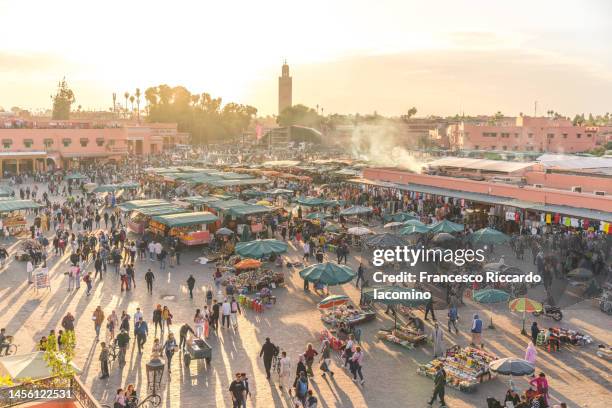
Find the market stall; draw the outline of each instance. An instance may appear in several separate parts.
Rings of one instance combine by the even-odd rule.
[[[27,231],[26,215],[22,212],[26,210],[37,209],[43,206],[31,200],[18,200],[10,198],[7,198],[0,200],[0,216],[2,220],[2,226],[8,229],[10,235],[13,236],[18,235]]]
[[[210,212],[193,212],[191,213],[181,213],[153,216],[149,224],[149,229],[153,232],[159,235],[164,236],[178,237],[184,245],[191,246],[209,243],[211,239],[211,234],[207,226],[216,222],[219,218]]]
[[[118,205],[119,209],[123,211],[129,212],[137,209],[149,207],[153,207],[167,205],[171,205],[167,200],[159,199],[145,199],[143,200],[137,200],[127,201]]]
[[[478,384],[493,377],[489,368],[489,364],[499,358],[496,355],[478,348],[468,347],[462,348],[455,346],[446,351],[445,356],[433,360],[429,363],[420,365],[417,369],[418,374],[426,376],[430,378],[434,378],[436,371],[436,366],[441,363],[446,371],[446,381],[447,385],[464,392],[474,392]]]
[[[164,205],[138,208],[133,210],[127,223],[128,229],[134,233],[143,234],[148,226],[153,216],[162,215],[185,213],[185,209],[175,205],[165,204]]]
[[[427,335],[420,333],[411,326],[402,326],[390,330],[382,329],[378,331],[377,336],[378,339],[392,344],[398,345],[407,349],[413,349],[417,345],[427,342]]]
[[[321,318],[323,322],[336,327],[344,325],[351,327],[374,320],[376,316],[375,312],[371,310],[363,310],[350,304],[346,304],[331,309],[321,310]]]

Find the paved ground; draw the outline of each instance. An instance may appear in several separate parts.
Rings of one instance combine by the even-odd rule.
[[[27,284],[24,264],[12,259],[0,273],[0,326],[15,334],[20,352],[33,350],[38,339],[59,325],[62,317],[69,311],[76,316],[77,349],[76,363],[83,369],[81,377],[100,401],[111,405],[115,389],[130,383],[135,383],[140,395],[145,395],[146,381],[145,363],[149,359],[152,336],[148,340],[145,352],[141,357],[133,346],[128,353],[128,362],[122,371],[113,364],[109,380],[99,380],[98,347],[91,318],[95,306],[101,305],[107,315],[114,309],[119,314],[125,309],[131,316],[139,305],[149,322],[155,303],[167,304],[174,315],[175,332],[184,321],[192,322],[195,308],[204,305],[204,289],[212,283],[212,267],[199,265],[192,261],[200,254],[194,250],[183,254],[182,265],[161,274],[157,263],[136,261],[137,285],[135,291],[120,293],[118,279],[110,269],[102,282],[96,282],[91,296],[86,297],[84,284],[78,292],[67,292],[67,257],[51,260],[52,290],[37,292]],[[258,355],[263,340],[268,336],[292,357],[294,363],[309,341],[318,347],[318,333],[324,328],[315,305],[321,298],[302,292],[302,282],[295,270],[284,268],[287,286],[273,291],[278,298],[278,304],[261,315],[247,312],[239,318],[239,330],[221,330],[218,338],[212,335],[213,355],[212,368],[194,361],[189,368],[179,367],[180,355],[175,356],[172,376],[163,380],[163,407],[219,407],[232,406],[227,389],[235,371],[248,372],[252,393],[249,407],[290,407],[288,395],[266,380],[262,362]],[[366,354],[364,365],[365,386],[356,385],[341,368],[333,367],[337,374],[333,380],[322,379],[317,369],[311,385],[320,398],[320,407],[352,407],[381,406],[424,407],[432,388],[432,381],[416,374],[416,365],[431,360],[433,351],[429,345],[409,352],[378,341],[374,337],[378,328],[391,325],[392,321],[382,312],[375,321],[364,325],[362,339]],[[610,364],[598,358],[593,345],[585,348],[571,348],[552,354],[540,350],[536,367],[548,374],[554,401],[565,401],[572,407],[608,407],[612,396],[610,392]],[[502,308],[493,310],[496,329],[483,333],[487,347],[501,356],[522,356],[528,340],[519,334],[521,319]],[[597,343],[612,344],[612,319],[599,312],[594,303],[586,301],[564,309],[565,317],[562,324],[585,331],[595,338]],[[475,394],[467,394],[447,388],[447,401],[450,408],[486,407],[486,396],[502,398],[507,387],[507,378],[498,378],[479,386]],[[473,312],[480,307],[469,303],[460,310],[460,335],[446,336],[446,344],[466,345],[469,341],[467,334]],[[143,275],[150,265],[157,277],[153,295],[146,294]],[[340,287],[332,288],[332,293],[346,294],[358,302],[359,292],[351,283]],[[196,297],[192,302],[188,297],[185,282],[190,273],[196,278]],[[539,326],[546,327],[552,322],[541,317]],[[292,247],[288,257],[298,259],[298,253]],[[438,311],[438,315],[445,325],[446,311]],[[349,264],[356,267],[358,259],[352,254]],[[162,300],[163,295],[176,295],[174,300]],[[525,383],[522,379],[515,382],[524,389]],[[479,312],[487,316],[490,312],[486,309]],[[515,264],[507,256],[506,263]]]

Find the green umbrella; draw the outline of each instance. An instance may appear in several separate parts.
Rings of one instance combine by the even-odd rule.
[[[416,217],[413,213],[397,212],[399,213],[392,214],[388,214],[384,216],[384,220],[387,222],[393,221],[398,222],[403,222],[416,219]]]
[[[413,299],[418,292],[413,289],[395,286],[380,286],[378,287],[371,287],[364,289],[362,295],[365,300],[391,306],[400,305],[413,308],[421,305],[425,305],[428,301],[427,299]],[[394,313],[395,318],[394,327],[396,326],[397,320],[397,313]],[[379,293],[386,293],[386,296],[381,298]]]
[[[403,221],[403,225],[408,226],[426,226],[425,224],[420,221],[416,219],[411,219],[404,222]]]
[[[509,300],[510,296],[507,292],[495,289],[484,289],[475,291],[473,295],[473,299],[477,302],[483,304],[493,304],[497,303],[506,302]],[[493,326],[492,313],[489,328],[493,329],[495,327]]]
[[[266,239],[264,240],[256,240],[248,242],[241,242],[236,245],[236,251],[240,256],[249,258],[260,259],[274,254],[278,255],[287,251],[288,247],[287,243],[274,239]]]
[[[306,281],[316,283],[321,283],[329,286],[340,285],[351,281],[356,276],[356,272],[346,265],[342,265],[331,262],[324,262],[326,263],[315,264],[305,268],[299,272],[300,276]]]
[[[370,207],[366,207],[357,205],[350,207],[341,211],[339,215],[347,216],[358,215],[362,215],[367,214],[372,212],[374,210]]]
[[[324,205],[328,202],[326,200],[316,197],[301,197],[296,200],[296,202],[304,206],[308,206],[315,207]]]
[[[478,244],[502,244],[510,240],[509,236],[497,230],[488,227],[478,230],[471,234],[469,238],[473,243]]]
[[[415,225],[411,225],[403,228],[399,231],[399,235],[403,235],[420,234],[429,232],[429,228],[423,225],[424,226]]]
[[[454,223],[448,220],[443,220],[429,227],[430,232],[435,233],[450,233],[463,232],[464,228],[463,224]]]
[[[341,229],[340,228],[337,224],[333,224],[329,223],[324,227],[324,231],[327,232],[337,232]]]

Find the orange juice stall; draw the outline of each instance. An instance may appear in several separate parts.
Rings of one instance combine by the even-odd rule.
[[[191,212],[189,213],[183,213],[160,215],[152,217],[149,226],[149,230],[156,234],[166,237],[177,237],[187,246],[199,245],[209,243],[211,239],[211,231],[209,231],[209,225],[215,223],[219,218],[210,212]]]

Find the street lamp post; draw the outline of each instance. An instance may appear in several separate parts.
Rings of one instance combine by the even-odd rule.
[[[146,402],[150,402],[150,406],[156,407],[161,404],[161,396],[157,394],[158,390],[161,389],[161,381],[162,381],[165,363],[160,358],[152,358],[146,365],[147,387],[147,391],[151,393],[138,405],[143,407]]]

